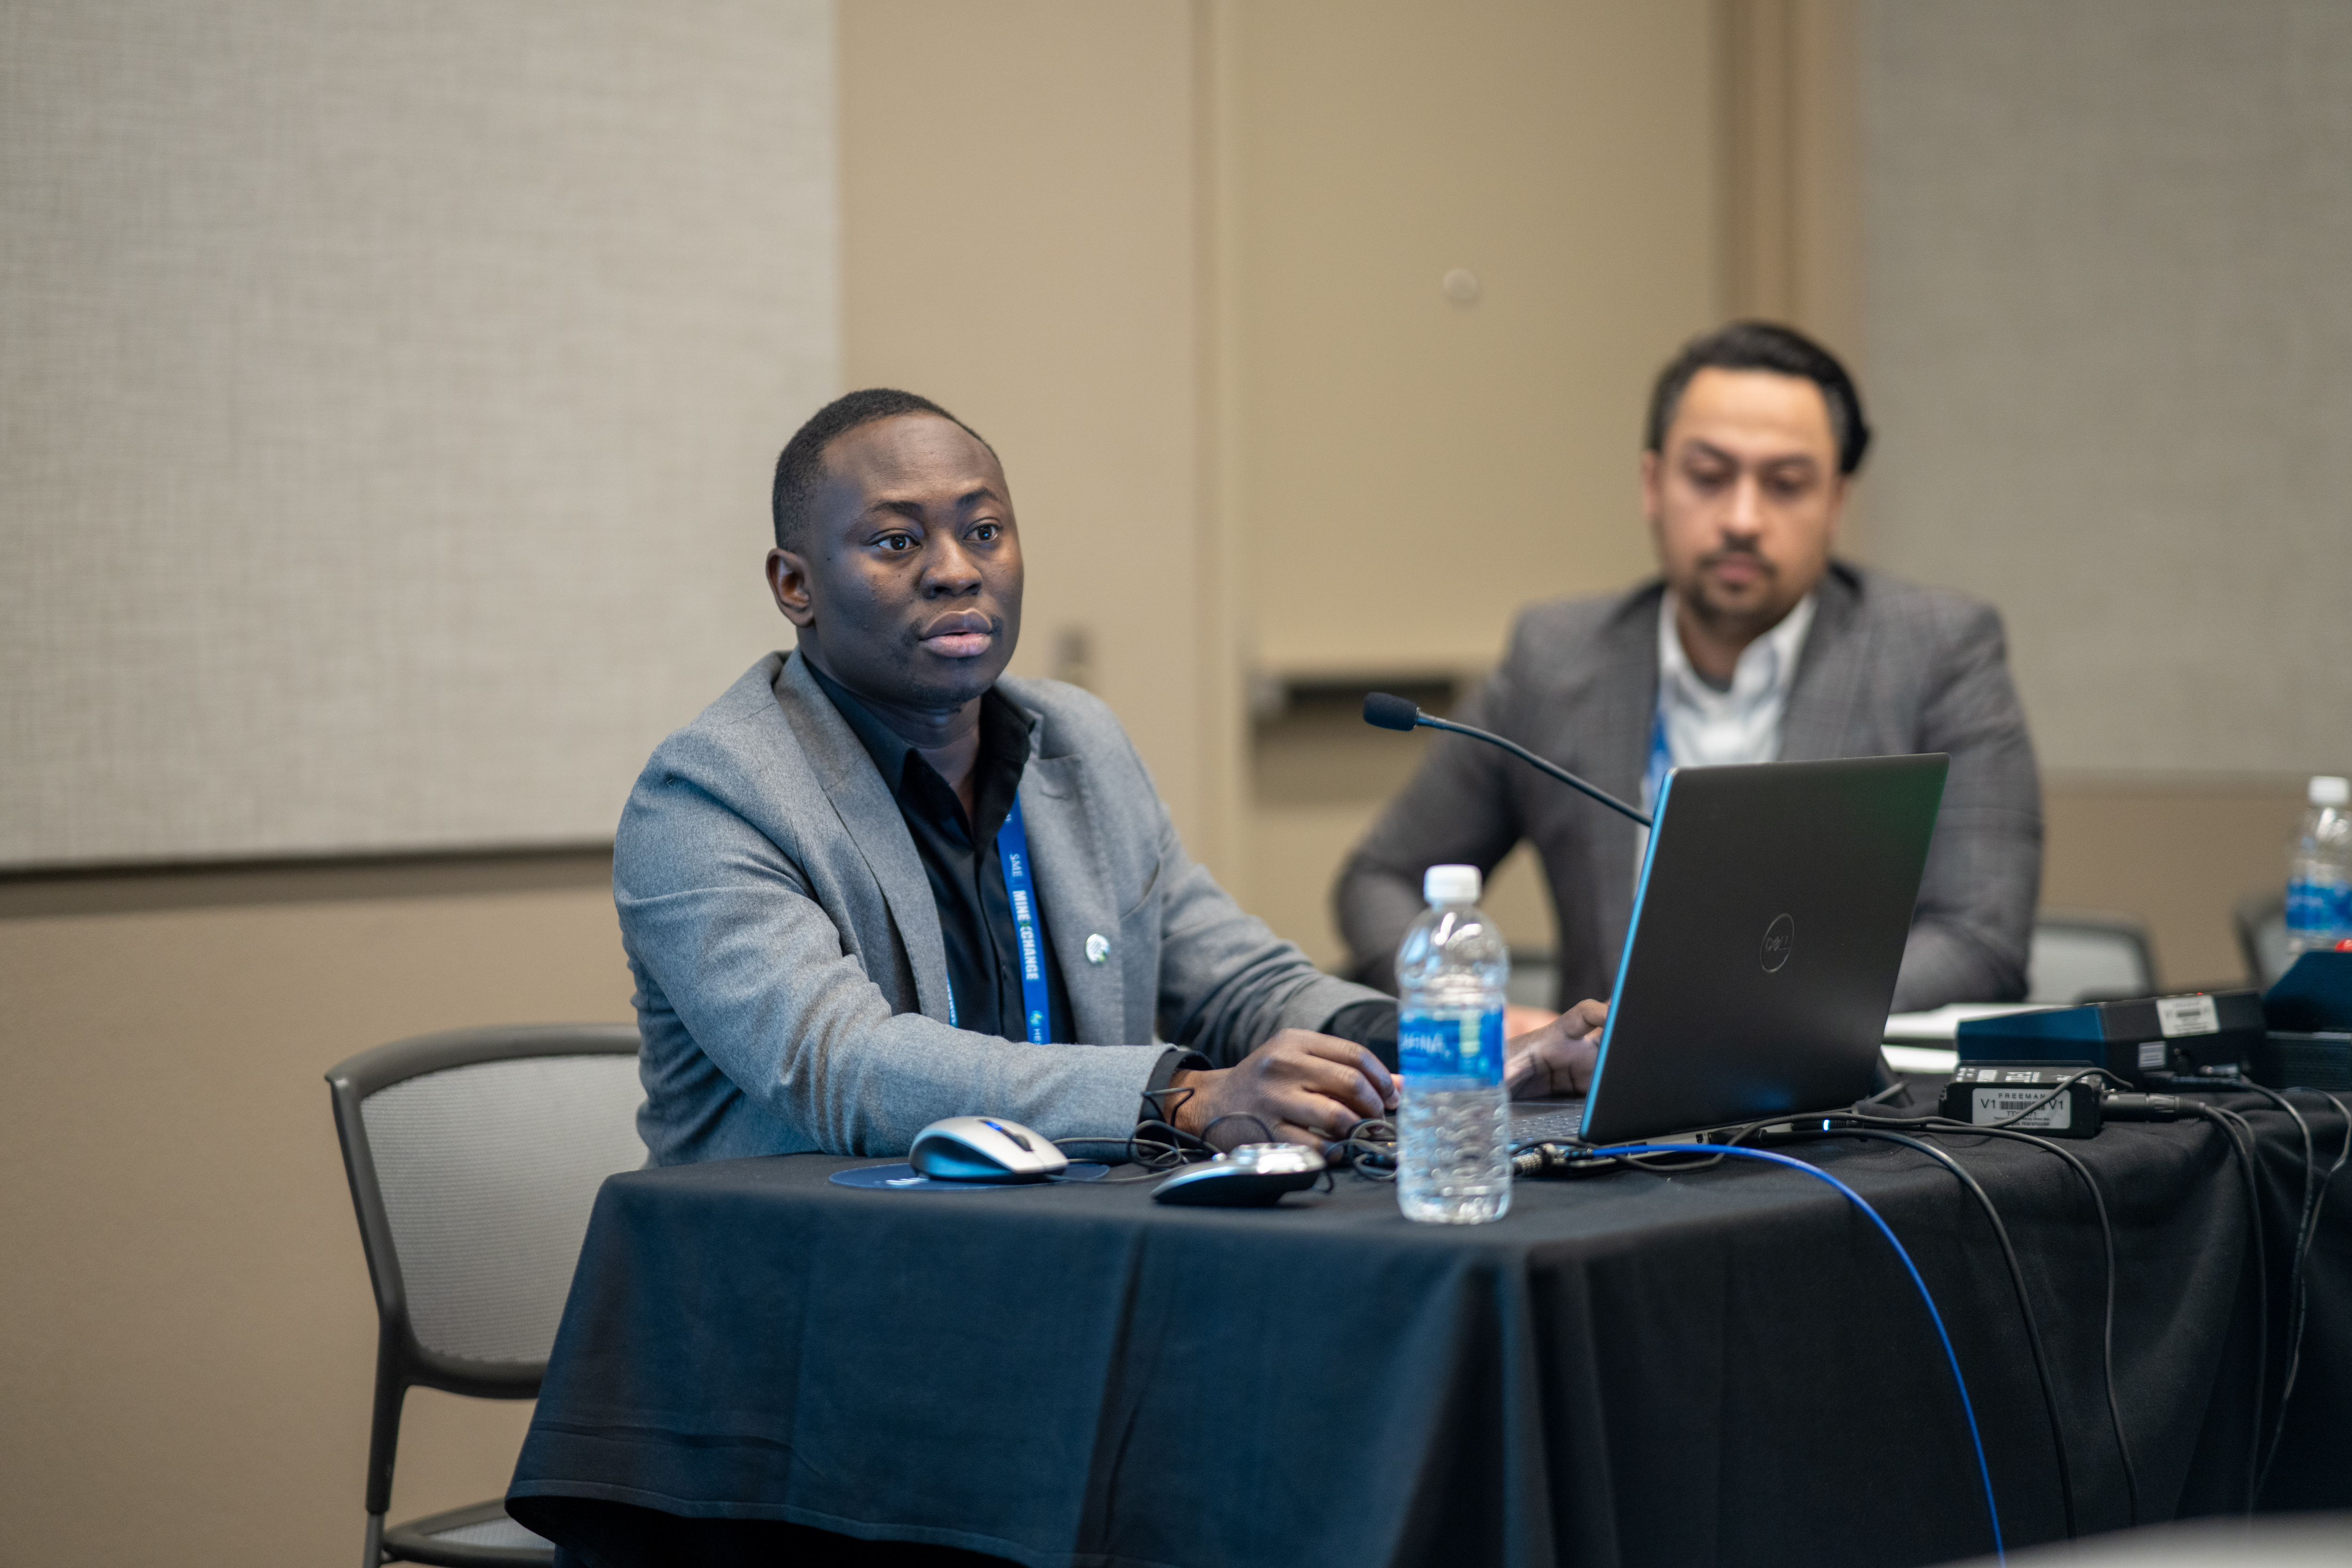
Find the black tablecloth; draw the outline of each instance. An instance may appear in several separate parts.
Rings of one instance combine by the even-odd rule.
[[[1731,1163],[1697,1174],[1635,1173],[1518,1184],[1508,1217],[1477,1228],[1409,1225],[1389,1188],[1342,1173],[1334,1191],[1266,1211],[1184,1210],[1151,1204],[1145,1183],[927,1194],[845,1190],[825,1178],[861,1161],[808,1156],[719,1163],[613,1177],[601,1194],[509,1507],[582,1563],[662,1561],[646,1517],[783,1521],[857,1536],[952,1545],[1035,1564],[1937,1563],[1989,1549],[1987,1511],[1959,1404],[1924,1307],[1881,1237],[1832,1189],[1800,1173]],[[2145,1521],[2244,1507],[2258,1354],[2277,1385],[2286,1311],[2285,1236],[2301,1196],[2302,1151],[2276,1112],[2231,1098],[2264,1126],[2270,1325],[2263,1331],[2245,1193],[2224,1141],[2205,1123],[2119,1126],[2073,1145],[2104,1184],[2122,1260],[2114,1333],[2118,1391]],[[1949,1173],[1902,1147],[1843,1141],[1793,1147],[1877,1205],[1915,1257],[1953,1334],[1979,1422],[2010,1545],[2063,1532],[2052,1442],[2008,1276],[1986,1222]],[[2060,1161],[2018,1144],[1961,1135],[1942,1141],[1991,1191],[2021,1255],[2052,1358],[2082,1530],[2120,1528],[2129,1514],[2099,1373],[2103,1261],[2088,1197]],[[2312,1327],[2271,1502],[2299,1507],[2352,1502],[2335,1429],[2352,1385],[2352,1265],[2335,1223],[2313,1273]]]

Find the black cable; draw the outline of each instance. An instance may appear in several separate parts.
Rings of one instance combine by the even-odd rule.
[[[2304,1215],[2304,1228],[2297,1239],[2295,1300],[2285,1372],[2282,1382],[2273,1436],[2258,1478],[2257,1495],[2265,1488],[2282,1444],[2288,1405],[2298,1377],[2307,1305],[2307,1281],[2302,1269],[2315,1237],[2327,1191],[2352,1154],[2352,1110],[2332,1093],[2305,1086],[2297,1086],[2329,1101],[2346,1122],[2345,1142],[2335,1160],[2319,1181]]]
[[[1126,1134],[1103,1136],[1076,1135],[1049,1141],[1058,1148],[1065,1144],[1108,1145],[1123,1149],[1126,1163],[1142,1167],[1139,1173],[1123,1176],[1106,1175],[1087,1184],[1122,1184],[1151,1180],[1163,1175],[1195,1158],[1205,1158],[1216,1152],[1205,1140],[1175,1127],[1172,1117],[1196,1092],[1191,1086],[1179,1086],[1144,1092],[1142,1098],[1154,1114],[1143,1118]]]
[[[2260,1477],[2268,1358],[2268,1310],[2266,1251],[2263,1243],[2258,1169],[2258,1142],[2250,1124],[2234,1110],[2184,1099],[2184,1108],[2221,1128],[2241,1166],[2247,1193],[2257,1292],[2253,1433],[2248,1457],[2246,1513],[2252,1514]]]
[[[2091,1196],[2102,1236],[2105,1269],[2102,1339],[2102,1364],[2105,1405],[2126,1489],[2130,1525],[2139,1523],[2139,1506],[2136,1470],[2120,1414],[2114,1359],[2115,1305],[2117,1284],[2117,1259],[2113,1228],[2101,1188],[2086,1164],[2072,1151],[2051,1140],[2011,1129],[1981,1127],[1942,1117],[1885,1119],[1935,1132],[1979,1134],[2028,1143],[2059,1158],[2070,1167]]]
[[[2299,1351],[2305,1316],[2306,1248],[2310,1238],[2310,1217],[2316,1194],[2317,1165],[2313,1131],[2307,1120],[2284,1095],[2265,1086],[2244,1080],[2243,1087],[2270,1100],[2294,1121],[2301,1136],[2304,1162],[2303,1194],[2298,1209],[2289,1275],[2288,1339],[2290,1363]],[[2283,1435],[2286,1412],[2283,1388],[2273,1415],[2271,1438],[2264,1447],[2256,1473],[2255,1496],[2259,1497],[2262,1479],[2266,1476]]]
[[[1057,1147],[1065,1144],[1111,1145],[1125,1150],[1125,1163],[1138,1166],[1139,1170],[1129,1174],[1107,1174],[1090,1181],[1058,1174],[1046,1179],[1055,1184],[1099,1185],[1128,1184],[1157,1179],[1183,1165],[1193,1152],[1158,1139],[1141,1137],[1139,1133],[1162,1124],[1152,1122],[1139,1123],[1136,1133],[1124,1136],[1076,1136],[1050,1141]]]
[[[2254,1442],[2249,1457],[2247,1512],[2250,1516],[2257,1507],[2262,1444],[2263,1401],[2267,1396],[2270,1354],[2268,1300],[2267,1236],[2262,1225],[2260,1137],[2243,1113],[2225,1107],[2211,1107],[2214,1113],[2226,1119],[2235,1131],[2246,1180],[2257,1286],[2257,1342],[2253,1385],[2256,1393]]]
[[[1399,1136],[1393,1122],[1382,1117],[1357,1121],[1341,1139],[1335,1142],[1326,1157],[1335,1163],[1349,1165],[1359,1177],[1376,1182],[1393,1182],[1397,1175]]]
[[[1945,1151],[1899,1131],[1863,1126],[1847,1126],[1803,1133],[1807,1139],[1858,1138],[1895,1143],[1929,1157],[1951,1173],[1976,1201],[1989,1221],[2002,1253],[2019,1306],[2030,1352],[2042,1396],[2054,1454],[2067,1539],[2078,1539],[2074,1493],[2063,1428],[2060,1405],[2050,1374],[2048,1360],[2031,1300],[2021,1265],[1998,1210],[1980,1183]]]
[[[1580,1168],[1593,1169],[1613,1164],[1661,1173],[1694,1173],[1714,1168],[1730,1157],[1727,1150],[1743,1146],[1749,1137],[1769,1127],[1791,1124],[1792,1119],[1782,1114],[1717,1131],[1725,1135],[1715,1141],[1692,1142],[1686,1152],[1679,1148],[1664,1152],[1616,1153],[1588,1159]],[[1514,1154],[1556,1148],[1563,1152],[1559,1160],[1538,1161],[1531,1174],[1585,1157],[1594,1147],[1580,1139],[1566,1138],[1514,1145]],[[1826,1119],[1817,1116],[1792,1120],[1819,1123]]]

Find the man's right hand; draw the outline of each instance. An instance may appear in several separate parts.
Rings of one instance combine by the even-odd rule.
[[[1179,1130],[1204,1138],[1212,1123],[1223,1117],[1253,1116],[1264,1123],[1271,1139],[1318,1147],[1340,1139],[1360,1121],[1385,1116],[1397,1102],[1393,1078],[1370,1049],[1352,1042],[1300,1029],[1286,1029],[1229,1068],[1178,1070],[1170,1086],[1192,1089],[1171,1118]],[[1215,1144],[1223,1149],[1264,1139],[1249,1124],[1226,1121],[1216,1129]]]

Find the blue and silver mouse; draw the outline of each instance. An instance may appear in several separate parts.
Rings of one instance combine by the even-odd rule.
[[[1069,1160],[1050,1140],[1013,1121],[988,1116],[968,1115],[943,1119],[922,1129],[913,1141],[908,1163],[921,1175],[945,1181],[1005,1184],[1041,1182],[1066,1171]]]

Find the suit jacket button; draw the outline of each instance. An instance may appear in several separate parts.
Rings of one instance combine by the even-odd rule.
[[[1099,966],[1107,963],[1110,950],[1110,942],[1107,937],[1099,933],[1092,933],[1086,939],[1085,951],[1087,961],[1092,964]]]

